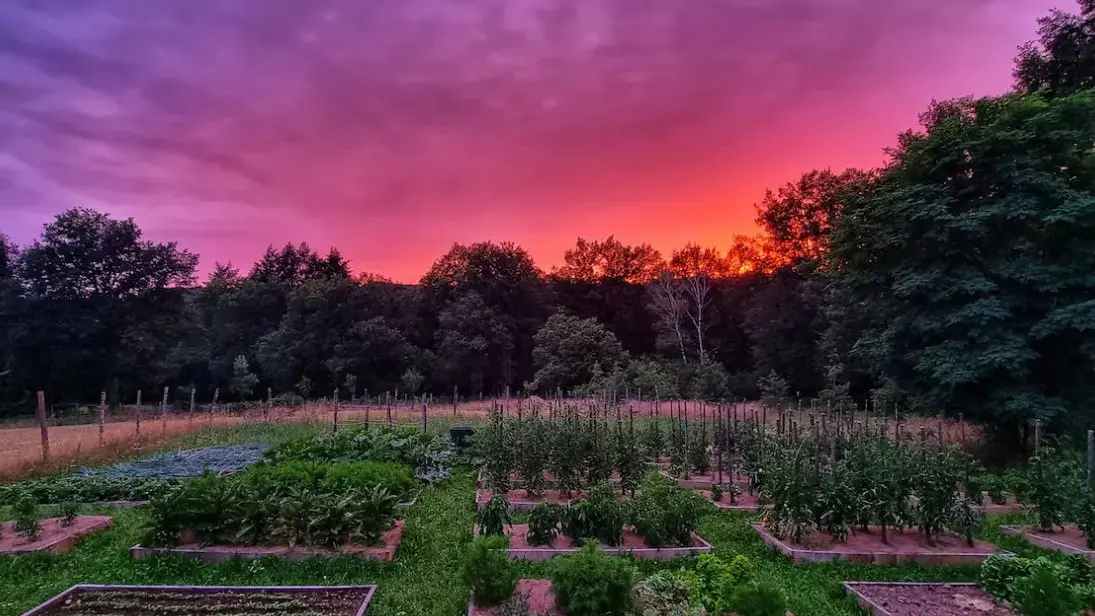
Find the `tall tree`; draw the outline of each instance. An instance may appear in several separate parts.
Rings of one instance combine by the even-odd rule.
[[[1014,73],[1019,91],[1025,93],[1042,92],[1049,96],[1067,95],[1095,87],[1095,0],[1079,0],[1080,14],[1071,14],[1055,9],[1047,16],[1039,20],[1038,40],[1023,46],[1017,59]]]
[[[917,394],[926,408],[976,414],[1010,426],[1032,417],[1050,418],[1070,408],[1090,408],[1094,391],[1090,376],[1095,366],[1095,251],[1095,99],[1090,91],[1050,100],[1040,95],[962,100],[936,104],[922,117],[922,131],[903,134],[890,167],[868,196],[852,203],[834,230],[832,271],[840,283],[877,318],[853,345],[854,352],[884,375]]]
[[[590,241],[579,237],[574,247],[566,250],[564,254],[564,265],[553,271],[553,277],[559,280],[583,283],[598,283],[608,281],[615,281],[633,284],[644,284],[656,278],[663,267],[664,263],[660,253],[648,244],[642,244],[633,246],[625,245],[610,235],[605,241]]]
[[[529,388],[536,391],[551,393],[558,389],[569,392],[590,382],[596,373],[609,374],[621,368],[626,360],[626,353],[616,338],[598,322],[592,319],[583,319],[558,313],[551,316],[534,337],[535,345],[533,353],[536,371]]]
[[[337,250],[332,248],[326,257],[320,257],[306,242],[299,245],[289,243],[279,250],[275,250],[273,246],[269,246],[261,259],[254,264],[248,278],[257,282],[272,283],[290,286],[297,286],[308,280],[323,279],[350,279],[349,265]]]

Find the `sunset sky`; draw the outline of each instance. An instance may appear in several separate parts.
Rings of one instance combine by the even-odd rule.
[[[338,247],[357,271],[377,272],[405,282],[415,280],[455,242],[511,240],[525,246],[544,269],[556,264],[578,236],[651,243],[665,252],[688,241],[725,246],[735,234],[753,232],[754,205],[765,192],[813,168],[878,165],[899,131],[910,127],[932,99],[1001,93],[1010,87],[1015,48],[1035,34],[1036,19],[1053,7],[1075,10],[1066,0],[100,0],[8,0],[0,3],[0,229],[21,244],[31,241],[55,212],[83,204],[137,221],[152,239],[173,239],[202,256],[202,271],[229,259],[246,271],[269,243],[308,241],[314,248]]]

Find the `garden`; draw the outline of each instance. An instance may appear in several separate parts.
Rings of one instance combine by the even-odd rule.
[[[493,414],[476,428],[470,447],[458,450],[444,433],[423,433],[416,428],[342,429],[316,425],[306,434],[276,426],[255,442],[217,442],[217,428],[203,442],[238,460],[237,451],[261,451],[255,460],[234,467],[203,465],[196,476],[84,471],[0,486],[9,505],[0,544],[82,529],[83,519],[105,519],[107,524],[71,539],[68,556],[0,556],[0,614],[18,614],[67,590],[89,602],[58,601],[42,610],[130,613],[139,602],[167,612],[190,591],[224,603],[223,611],[347,614],[361,606],[350,590],[289,597],[287,587],[371,587],[369,614],[568,614],[781,616],[792,614],[852,615],[863,609],[896,616],[913,604],[917,614],[1078,614],[1095,603],[1088,555],[1038,547],[1037,534],[1088,549],[1092,502],[1081,455],[1043,443],[1027,465],[1011,471],[986,471],[974,456],[926,431],[908,434],[879,421],[792,413],[769,425],[715,411],[706,417],[635,418],[625,409],[591,405]],[[105,502],[111,495],[147,497],[141,508],[123,508]],[[727,511],[730,500],[754,503],[759,511]],[[141,459],[110,465],[113,469],[146,467]],[[523,510],[508,499],[540,497]],[[1012,506],[1001,515],[986,507],[994,503]],[[243,587],[269,587],[247,596]],[[239,593],[211,588],[231,584]]]

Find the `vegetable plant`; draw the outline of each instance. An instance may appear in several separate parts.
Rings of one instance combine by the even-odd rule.
[[[58,507],[59,521],[60,525],[66,527],[70,526],[75,523],[78,516],[79,504],[73,500],[66,500]]]
[[[596,539],[614,547],[622,542],[623,526],[627,518],[627,514],[624,503],[617,496],[614,485],[606,482],[591,489],[588,498],[570,503],[564,510],[562,518],[562,532],[576,542],[583,542],[589,539]]]
[[[530,545],[548,546],[553,543],[558,533],[558,527],[561,520],[561,508],[557,505],[549,503],[540,503],[529,513],[529,528],[527,538]]]
[[[781,589],[770,582],[762,581],[754,581],[739,586],[732,595],[730,603],[732,612],[739,616],[784,616],[787,612],[787,598]]]
[[[524,488],[529,496],[535,496],[542,492],[546,485],[544,474],[547,466],[548,456],[547,429],[542,420],[537,416],[527,416],[519,422],[516,430],[518,447],[514,450],[517,461],[517,469],[521,474]]]
[[[29,495],[24,494],[17,499],[13,506],[13,511],[15,518],[14,530],[24,536],[27,541],[33,541],[37,540],[41,530],[40,522],[41,516],[37,502]]]
[[[721,502],[723,495],[723,487],[718,484],[714,484],[711,488],[711,497],[712,501],[717,503]]]
[[[570,616],[623,616],[630,613],[633,600],[632,589],[636,570],[629,560],[608,557],[598,550],[595,543],[587,542],[575,555],[558,558],[551,578],[557,605]]]
[[[960,535],[965,539],[967,546],[974,547],[974,538],[980,530],[981,526],[981,517],[974,505],[972,500],[967,496],[963,496],[954,503],[949,527]]]
[[[469,545],[463,559],[462,577],[465,583],[470,587],[475,603],[482,606],[492,606],[504,601],[513,594],[517,580],[517,574],[506,555],[507,541],[505,537],[494,535],[477,537]]]
[[[510,511],[510,504],[507,498],[500,494],[496,494],[479,509],[476,515],[476,521],[480,535],[503,535],[505,531],[505,526],[511,524]]]
[[[1062,566],[1043,557],[1032,561],[1028,575],[1019,579],[1016,584],[1013,604],[1026,616],[1075,616],[1081,613],[1083,606],[1076,589],[1068,582],[1069,572]]]
[[[924,533],[927,545],[934,545],[934,536],[942,532],[953,512],[960,476],[953,451],[949,448],[935,449],[928,447],[922,447],[916,459],[916,466],[912,476],[914,492],[917,496],[915,511],[917,527]]]
[[[668,545],[690,545],[692,532],[698,527],[700,517],[705,509],[702,499],[695,491],[679,489],[675,483],[653,473],[645,479],[637,497],[632,503],[631,520],[637,534],[643,537],[649,545],[656,547]]]
[[[1037,525],[1042,532],[1052,532],[1053,527],[1063,525],[1066,509],[1062,497],[1064,490],[1060,478],[1063,473],[1055,462],[1053,452],[1048,446],[1030,459],[1026,496],[1033,508]]]

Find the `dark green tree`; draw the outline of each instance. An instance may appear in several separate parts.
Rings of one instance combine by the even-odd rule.
[[[1041,92],[1049,96],[1064,96],[1095,87],[1095,0],[1079,0],[1080,14],[1072,14],[1056,10],[1039,20],[1038,41],[1025,44],[1022,48],[1016,62],[1015,75],[1018,91],[1025,93]]]
[[[568,392],[579,386],[589,383],[597,371],[608,375],[621,368],[626,360],[626,353],[614,335],[593,319],[581,319],[568,315],[558,313],[551,316],[534,337],[535,346],[533,355],[536,371],[530,389],[549,393],[561,389]]]

